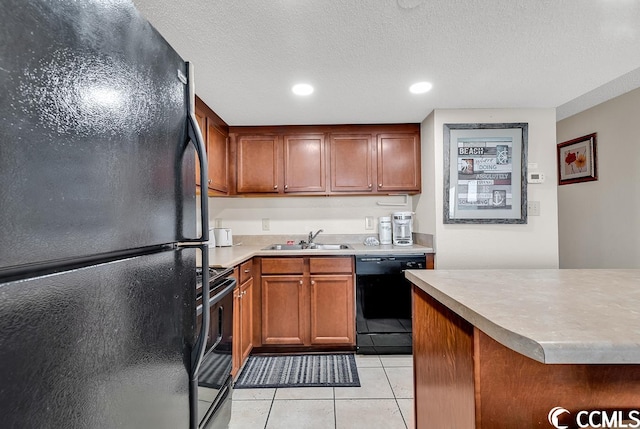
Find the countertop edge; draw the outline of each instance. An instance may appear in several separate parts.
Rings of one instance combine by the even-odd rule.
[[[289,251],[285,250],[263,250],[265,246],[242,245],[238,245],[227,247],[209,247],[209,266],[216,266],[233,267],[255,256],[336,256],[352,256],[372,254],[424,254],[435,253],[433,248],[418,245],[397,247],[386,246],[382,247],[378,246],[365,246],[361,244],[348,243],[353,247],[352,249],[330,250],[320,250],[316,249],[296,250]]]
[[[489,287],[496,270],[442,270],[438,271],[408,270],[405,276],[416,286],[474,326],[504,346],[538,362],[545,364],[604,365],[640,365],[640,331],[632,330],[625,334],[638,320],[637,302],[640,294],[636,287],[640,278],[640,270],[618,269],[602,270],[588,269],[579,270],[543,269],[500,270],[502,275],[519,281],[524,288],[540,287],[543,299],[531,300],[534,310],[539,312],[544,309],[561,313],[556,316],[551,313],[538,323],[537,318],[530,318],[531,314],[522,304],[530,300],[518,300],[516,295],[511,296],[504,288],[504,283],[486,294],[489,299],[494,299],[499,303],[496,307],[476,292],[474,300],[467,299],[477,287]],[[602,284],[615,284],[618,290],[626,291],[625,306],[619,307],[622,314],[631,315],[622,326],[617,317],[603,329],[601,323],[582,324],[583,315],[599,311],[593,300],[603,293]],[[571,302],[577,310],[568,317],[561,300],[555,299],[558,293],[575,293],[580,291],[582,300],[577,299]],[[511,312],[505,307],[505,303],[513,297],[518,313]],[[618,300],[614,294],[608,293],[606,303],[610,305]],[[559,330],[554,327],[558,322],[563,327]],[[521,324],[527,320],[534,326]]]
[[[447,295],[415,275],[410,269],[405,272],[407,278],[415,285],[471,324],[501,344],[536,361],[547,364],[550,363],[546,358],[544,345],[507,329],[497,324],[476,312]]]

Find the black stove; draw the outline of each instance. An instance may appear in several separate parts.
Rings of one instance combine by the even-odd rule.
[[[209,283],[211,292],[215,291],[215,285],[221,283],[219,282],[227,277],[233,272],[233,268],[219,267],[208,267],[209,275]],[[196,290],[198,296],[202,294],[202,287],[203,269],[200,267],[196,267]]]

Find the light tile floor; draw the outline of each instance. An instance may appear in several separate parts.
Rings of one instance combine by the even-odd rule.
[[[278,428],[323,429],[356,429],[360,428],[373,429],[413,429],[413,386],[412,357],[407,355],[355,355],[361,387],[355,388],[341,387],[262,389],[237,389],[233,391],[232,413],[229,429],[274,429]]]

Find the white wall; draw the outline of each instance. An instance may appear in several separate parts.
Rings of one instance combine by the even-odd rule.
[[[630,92],[558,122],[557,127],[557,141],[562,142],[595,132],[597,136],[598,181],[558,186],[560,268],[640,268],[640,134],[637,129],[640,116],[640,88]]]
[[[325,234],[366,234],[377,235],[378,216],[389,216],[392,211],[411,211],[413,197],[409,197],[407,205],[395,207],[378,206],[378,202],[395,204],[404,202],[404,196],[358,196],[356,197],[304,197],[240,198],[209,198],[209,216],[211,225],[215,226],[215,219],[220,219],[222,226],[232,228],[234,235],[306,234],[312,230],[323,229]],[[365,230],[365,216],[374,216],[374,230]],[[262,231],[262,218],[269,218],[270,231]]]
[[[507,268],[558,268],[558,235],[557,218],[555,109],[458,109],[452,110],[436,110],[422,122],[423,176],[423,190],[428,190],[415,203],[417,215],[417,232],[433,234],[437,269]],[[529,216],[527,225],[443,224],[443,123],[499,123],[524,122],[528,123],[528,163],[538,163],[538,171],[546,174],[546,183],[528,185],[528,200],[540,201],[541,216]]]

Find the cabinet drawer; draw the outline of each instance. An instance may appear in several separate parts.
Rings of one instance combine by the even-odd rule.
[[[262,266],[261,270],[262,274],[302,274],[304,270],[304,258],[264,258],[262,261]]]
[[[245,262],[240,265],[240,284],[243,284],[252,277],[253,260],[250,260]]]
[[[325,273],[342,273],[353,274],[353,261],[351,257],[312,257],[310,260],[310,274]]]

